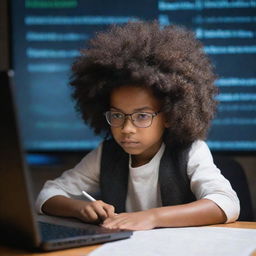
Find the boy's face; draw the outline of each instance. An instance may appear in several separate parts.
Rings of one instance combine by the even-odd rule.
[[[122,126],[116,127],[111,126],[112,135],[118,144],[128,153],[132,155],[132,163],[133,167],[142,165],[150,161],[160,148],[162,142],[164,130],[168,127],[163,113],[161,112],[153,118],[151,126],[144,128],[136,127],[132,122],[130,116],[127,116]],[[121,112],[125,114],[130,114],[138,112],[154,113],[160,111],[161,105],[158,99],[153,94],[151,90],[146,88],[131,86],[123,86],[112,91],[110,98],[110,110]]]

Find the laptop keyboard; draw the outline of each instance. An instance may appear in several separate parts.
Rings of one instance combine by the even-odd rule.
[[[43,222],[39,222],[39,226],[41,233],[42,236],[44,240],[48,240],[65,238],[81,236],[106,233],[111,233],[111,230],[108,230],[103,228],[99,230],[90,230],[82,228],[65,226],[49,223]]]

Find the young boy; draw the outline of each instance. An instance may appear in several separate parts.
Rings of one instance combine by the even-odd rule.
[[[71,84],[74,89],[73,96],[77,104],[77,108],[85,122],[93,128],[96,134],[105,134],[105,140],[98,148],[86,155],[78,165],[62,174],[62,176],[52,181],[47,181],[39,195],[36,204],[38,212],[54,215],[76,217],[86,222],[101,223],[104,227],[137,230],[151,229],[157,227],[194,226],[236,221],[239,215],[239,201],[229,182],[224,178],[214,163],[210,152],[204,139],[216,108],[215,97],[217,90],[213,83],[215,79],[211,64],[204,52],[202,44],[194,38],[193,34],[185,29],[177,26],[172,26],[161,29],[156,22],[135,22],[120,26],[113,26],[109,31],[97,34],[73,66],[73,80]],[[81,195],[83,190],[93,195],[98,195],[99,200],[91,202],[85,201]]]

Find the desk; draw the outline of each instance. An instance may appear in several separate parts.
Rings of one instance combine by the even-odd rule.
[[[82,247],[78,248],[62,250],[52,252],[48,252],[38,253],[28,252],[23,250],[11,248],[0,245],[0,256],[85,256],[90,252],[91,252],[97,248],[102,245],[95,245]],[[256,222],[234,222],[236,223],[225,224],[211,225],[214,227],[243,228],[256,229]],[[254,252],[252,256],[256,256],[256,252]]]

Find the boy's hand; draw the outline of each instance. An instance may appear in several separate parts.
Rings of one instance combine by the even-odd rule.
[[[70,217],[74,217],[79,219],[85,222],[98,223],[103,221],[107,218],[111,218],[111,217],[115,216],[115,210],[113,206],[106,203],[100,200],[91,202],[86,202],[81,200],[73,199],[61,195],[57,195],[50,198],[42,205],[42,210],[44,213],[56,216]]]
[[[154,228],[156,226],[155,221],[156,223],[156,217],[153,211],[152,210],[148,210],[146,211],[142,211],[130,213],[123,213],[109,217],[103,222],[102,226],[107,228],[114,229],[138,230],[146,230]]]
[[[115,212],[114,206],[111,205],[103,202],[104,201],[98,200],[96,201],[90,202],[86,202],[80,201],[80,204],[76,206],[76,217],[85,222],[98,223],[103,221],[108,218],[110,218],[116,215]]]

